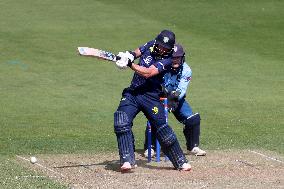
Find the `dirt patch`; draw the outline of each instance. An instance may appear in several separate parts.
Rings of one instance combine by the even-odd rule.
[[[28,155],[18,159],[21,163],[39,173],[50,177],[62,183],[67,184],[72,188],[152,188],[245,188],[284,188],[284,158],[273,152],[249,151],[251,150],[236,151],[228,150],[226,151],[208,151],[207,156],[203,157],[187,156],[193,168],[191,172],[183,172],[175,170],[170,162],[155,162],[147,163],[147,160],[138,153],[136,156],[138,167],[130,173],[122,174],[119,170],[118,153],[90,154],[47,155],[38,155],[38,164],[32,164],[24,160],[24,158],[29,159]]]

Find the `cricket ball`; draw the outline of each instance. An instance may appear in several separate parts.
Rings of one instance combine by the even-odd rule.
[[[37,158],[33,156],[30,158],[30,162],[33,164],[37,162]]]

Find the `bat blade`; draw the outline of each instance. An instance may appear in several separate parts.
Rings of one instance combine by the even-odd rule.
[[[95,57],[106,60],[115,62],[117,59],[116,55],[110,52],[98,49],[86,47],[79,47],[77,48],[80,55],[84,56],[88,56]]]

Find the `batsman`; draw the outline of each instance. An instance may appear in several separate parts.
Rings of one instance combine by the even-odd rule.
[[[189,153],[198,156],[202,156],[207,155],[205,151],[199,148],[200,126],[200,117],[199,113],[193,113],[192,109],[190,105],[186,100],[186,92],[191,80],[192,74],[192,70],[185,61],[185,52],[183,48],[180,44],[175,44],[174,49],[172,60],[172,67],[170,72],[167,72],[164,76],[164,92],[168,99],[168,106],[169,110],[173,113],[177,120],[184,125],[183,131],[186,141],[187,149]],[[156,148],[155,143],[156,138],[155,133],[155,127],[152,130],[152,143],[151,156],[154,156],[154,152]],[[145,141],[144,145],[145,153],[144,152],[145,157],[148,157],[148,153],[147,144],[148,136],[146,132],[145,137]]]
[[[130,170],[135,166],[134,143],[134,138],[132,132],[133,120],[138,113],[142,111],[151,124],[156,130],[156,135],[159,142],[160,142],[163,153],[167,155],[175,168],[179,170],[187,171],[191,170],[191,167],[183,153],[176,136],[174,132],[169,125],[166,124],[166,118],[164,114],[164,107],[160,101],[160,97],[162,93],[163,75],[171,70],[172,58],[172,54],[174,49],[175,39],[175,35],[172,31],[166,30],[162,30],[155,39],[138,48],[134,51],[119,52],[117,56],[121,58],[116,63],[117,67],[121,69],[131,68],[135,72],[131,83],[129,87],[124,89],[122,93],[122,97],[119,105],[114,115],[114,130],[117,138],[121,167],[121,171],[126,171]],[[134,64],[134,60],[139,58],[139,64]]]

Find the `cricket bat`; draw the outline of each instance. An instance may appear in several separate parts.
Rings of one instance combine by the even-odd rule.
[[[106,60],[115,62],[121,58],[119,57],[118,57],[114,54],[110,52],[98,49],[86,47],[78,47],[77,50],[78,48],[79,55],[86,56],[94,57]]]

